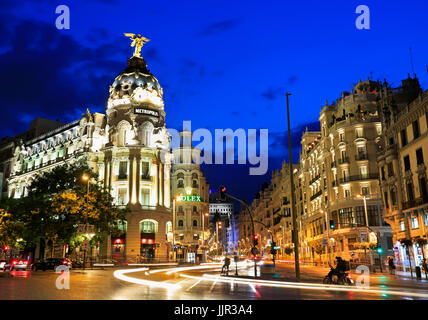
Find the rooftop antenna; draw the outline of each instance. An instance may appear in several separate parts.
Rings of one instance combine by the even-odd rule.
[[[412,49],[410,46],[409,50],[410,58],[411,67],[413,75],[415,75],[414,68],[413,57],[412,53]]]

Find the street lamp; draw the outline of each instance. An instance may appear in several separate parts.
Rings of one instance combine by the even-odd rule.
[[[366,195],[356,194],[356,198],[357,198],[361,199],[362,197],[364,203],[365,219],[367,231],[367,240],[370,244],[369,239],[369,226],[368,219],[367,206]],[[370,258],[370,264],[373,269],[373,260],[372,251],[369,246]]]
[[[87,206],[86,210],[88,210],[89,206],[89,199],[90,183],[90,179],[89,175],[85,174],[82,176],[82,180],[86,182],[87,182],[87,193],[86,202]],[[85,270],[86,260],[86,245],[84,245],[84,253],[83,266],[83,270]],[[86,231],[88,224],[88,216],[86,211],[84,215],[85,217],[85,231]],[[85,236],[85,237],[90,239],[89,240],[93,237],[93,234],[90,234],[86,233]]]
[[[327,231],[327,247],[329,263],[331,266],[331,255],[330,242],[330,238],[329,231],[330,227],[328,221],[328,219],[327,210],[322,210],[321,208],[321,213],[325,213],[325,223]]]
[[[291,130],[290,125],[289,103],[289,99],[290,93],[286,93],[287,107],[287,116],[288,134],[289,156],[289,171],[290,181],[291,203],[291,210],[292,216],[293,232],[292,234],[294,246],[295,264],[295,269],[296,277],[299,281],[300,277],[299,253],[298,225],[297,224],[297,214],[295,206],[295,195],[294,182],[293,171],[292,162],[293,164],[292,155]]]

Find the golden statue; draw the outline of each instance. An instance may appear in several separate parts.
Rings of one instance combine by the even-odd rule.
[[[125,36],[130,38],[132,40],[131,47],[134,47],[135,45],[135,50],[133,56],[133,57],[137,57],[141,58],[141,54],[140,53],[144,43],[150,41],[150,40],[146,38],[141,36],[141,34],[135,35],[137,34],[129,33],[124,33]]]

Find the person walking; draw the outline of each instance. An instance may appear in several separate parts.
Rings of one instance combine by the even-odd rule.
[[[389,270],[390,274],[394,274],[395,273],[394,270],[396,269],[393,258],[391,257],[389,257],[388,260]]]
[[[230,258],[226,256],[224,261],[224,265],[223,265],[221,273],[224,274],[225,272],[227,276],[228,274],[230,262]]]

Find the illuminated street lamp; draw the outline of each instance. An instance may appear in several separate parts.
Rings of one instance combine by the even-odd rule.
[[[356,198],[363,199],[364,204],[365,218],[366,225],[367,231],[367,240],[370,244],[372,242],[369,240],[373,240],[373,233],[375,237],[376,238],[375,243],[377,243],[377,237],[375,233],[373,232],[372,231],[369,235],[369,226],[368,219],[367,206],[366,195],[356,194]],[[370,259],[370,264],[373,269],[373,260],[372,251],[369,247]],[[369,238],[370,234],[372,236]]]

